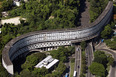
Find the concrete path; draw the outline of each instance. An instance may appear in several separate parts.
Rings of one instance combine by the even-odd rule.
[[[82,3],[80,11],[81,12],[80,23],[81,21],[81,26],[87,26],[91,23],[89,23],[90,18],[89,11],[89,2],[86,1],[88,0],[83,0],[81,1],[85,3]]]

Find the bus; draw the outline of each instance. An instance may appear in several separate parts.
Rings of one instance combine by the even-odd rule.
[[[78,72],[74,71],[73,76],[74,77],[76,77],[77,73]]]

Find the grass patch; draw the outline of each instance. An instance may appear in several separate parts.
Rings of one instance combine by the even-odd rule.
[[[73,77],[74,70],[75,62],[75,58],[72,58],[71,61],[70,65],[72,66],[70,66],[71,70],[70,73],[70,77]]]
[[[86,65],[86,60],[85,51],[82,51],[82,52],[81,56],[82,54],[81,59],[82,59],[81,62],[81,72],[80,77],[85,77],[86,69],[87,68]]]

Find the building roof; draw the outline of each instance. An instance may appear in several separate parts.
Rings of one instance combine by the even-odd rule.
[[[60,60],[52,58],[52,56],[49,56],[47,57],[40,62],[34,67],[39,68],[46,67],[44,68],[49,69],[56,64],[56,63]]]

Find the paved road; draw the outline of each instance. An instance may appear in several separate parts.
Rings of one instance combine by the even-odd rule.
[[[87,62],[87,66],[90,66],[92,62],[93,57],[93,53],[92,48],[90,43],[88,44],[87,45],[87,46],[85,50],[86,54]],[[86,77],[93,77],[89,70],[87,70],[87,72]]]
[[[116,77],[116,51],[109,49],[104,43],[100,43],[102,44],[98,44],[100,45],[98,46],[94,49],[105,51],[109,52],[113,55],[114,59],[114,65],[112,66],[111,67],[108,77]]]
[[[104,49],[100,49],[100,50],[109,52],[113,55],[114,59],[114,66],[112,66],[109,74],[109,77],[116,77],[116,53],[111,51],[112,50]]]
[[[81,65],[81,51],[80,47],[75,46],[75,64],[74,71],[77,71],[77,77],[80,77],[80,73],[81,67],[80,69]]]

